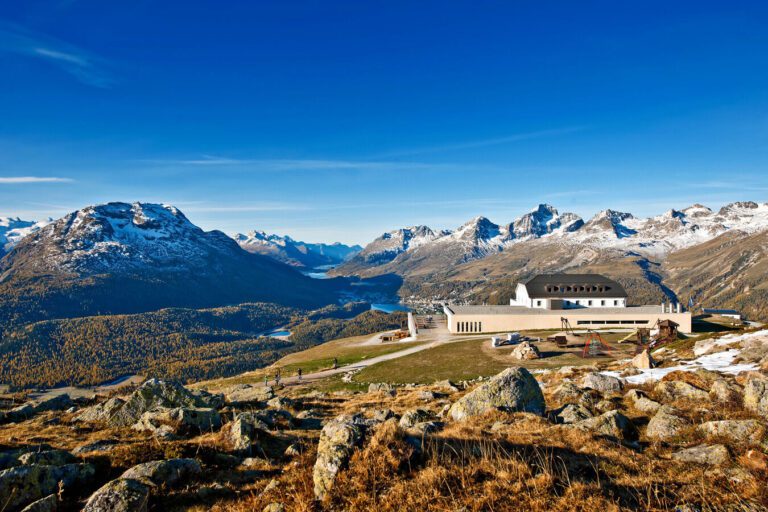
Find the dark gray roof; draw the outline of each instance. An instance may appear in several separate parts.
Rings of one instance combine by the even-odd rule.
[[[524,283],[527,289],[530,298],[563,298],[579,296],[584,297],[594,297],[627,298],[627,293],[620,284],[604,276],[597,274],[569,274],[560,273],[556,274],[540,274],[530,279]]]

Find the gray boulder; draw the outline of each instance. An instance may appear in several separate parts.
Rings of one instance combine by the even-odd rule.
[[[60,481],[65,489],[89,483],[95,475],[95,468],[89,464],[68,464],[63,466],[31,465],[23,465],[0,471],[0,501],[7,510],[16,510],[44,497],[58,492]]]
[[[26,506],[21,512],[56,512],[58,509],[58,502],[57,495],[52,494],[48,496],[40,499]]]
[[[748,381],[744,387],[743,402],[745,408],[749,410],[753,411],[762,416],[768,418],[768,381],[763,379],[753,378]]]
[[[178,483],[191,477],[195,477],[201,474],[202,470],[200,465],[195,459],[170,459],[147,462],[137,465],[124,472],[121,476],[122,479],[130,479],[139,481],[148,485],[159,486],[163,485],[171,487]]]
[[[617,411],[610,411],[597,417],[586,419],[574,424],[575,427],[585,430],[589,430],[601,435],[607,436],[622,440],[635,441],[638,436],[636,428],[629,418]]]
[[[520,360],[528,360],[539,359],[541,356],[540,352],[537,347],[536,347],[526,340],[517,345],[510,355],[513,359]]]
[[[540,386],[533,376],[523,367],[513,367],[505,370],[479,386],[461,398],[450,407],[449,414],[455,420],[463,420],[480,415],[492,410],[500,410],[512,412],[529,412],[541,415],[545,410],[545,401]]]
[[[144,483],[135,480],[123,478],[118,478],[107,483],[90,496],[82,512],[146,512],[150,493],[150,487]]]
[[[623,388],[623,381],[616,377],[594,372],[584,376],[581,381],[581,387],[588,388],[604,393],[619,393]]]
[[[335,418],[327,424],[322,430],[318,444],[317,457],[313,472],[314,493],[317,499],[323,499],[331,488],[338,473],[347,463],[354,449],[362,442],[364,434],[363,428],[358,423],[355,417],[342,415]]]
[[[724,439],[734,443],[740,443],[757,444],[761,443],[765,434],[765,428],[762,423],[756,420],[723,420],[719,421],[710,421],[699,425],[698,430],[706,436]]]
[[[578,404],[568,404],[555,411],[554,418],[556,422],[566,424],[572,424],[594,417],[591,411],[582,405]]]
[[[660,408],[647,425],[646,434],[649,438],[660,441],[667,441],[679,435],[690,425],[686,419],[674,414],[674,410],[669,407],[665,406]]]
[[[124,404],[115,410],[109,418],[109,423],[114,426],[129,426],[139,421],[144,413],[158,409],[193,408],[216,408],[221,405],[221,397],[201,392],[193,392],[176,382],[151,379],[144,383],[126,400]]]
[[[46,451],[30,452],[21,455],[18,459],[20,463],[25,465],[36,464],[55,466],[59,466],[76,462],[76,458],[69,452],[62,450],[44,450]]]
[[[553,395],[556,400],[563,401],[577,399],[582,395],[583,390],[576,385],[572,382],[564,382],[553,391]]]
[[[672,454],[672,458],[679,461],[689,463],[711,465],[721,465],[727,463],[729,459],[729,454],[727,448],[723,445],[718,444],[716,445],[702,445],[684,449]]]
[[[233,421],[226,425],[222,430],[226,440],[231,446],[233,450],[240,452],[245,452],[250,453],[252,450],[252,445],[256,439],[258,431],[266,431],[269,427],[254,416],[250,414],[245,413],[243,414],[238,414]]]

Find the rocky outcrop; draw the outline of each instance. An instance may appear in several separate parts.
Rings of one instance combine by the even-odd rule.
[[[616,439],[632,441],[636,440],[638,436],[636,428],[629,418],[617,411],[610,411],[596,417],[587,419],[574,424],[578,428],[592,431],[598,434],[608,436]]]
[[[731,382],[724,379],[714,381],[710,388],[709,394],[712,399],[722,402],[739,402],[742,397],[742,392],[740,387],[734,383]]]
[[[616,377],[595,372],[586,375],[582,378],[581,387],[588,388],[604,393],[617,393],[621,391],[623,387],[623,381]]]
[[[176,382],[151,379],[142,384],[126,401],[111,414],[108,420],[112,426],[130,426],[139,421],[144,413],[159,409],[192,408],[216,408],[222,404],[221,397],[201,392],[194,393]]]
[[[660,441],[666,441],[674,438],[679,435],[689,426],[689,422],[684,418],[674,414],[674,409],[666,406],[662,406],[649,422],[646,430],[646,434],[649,438]]]
[[[540,358],[541,356],[540,352],[537,347],[536,347],[527,341],[524,341],[519,344],[516,347],[511,353],[510,355],[513,359],[520,360],[531,360]]]
[[[12,409],[5,414],[3,419],[6,421],[15,422],[23,421],[32,417],[42,412],[49,411],[59,411],[68,409],[74,404],[68,394],[61,394],[53,397],[41,400],[35,400],[31,401]]]
[[[146,512],[150,493],[150,487],[144,483],[132,479],[122,478],[111,481],[100,488],[96,492],[91,495],[82,511],[85,512]]]
[[[325,425],[319,438],[317,457],[313,472],[314,493],[317,498],[322,500],[331,488],[338,473],[347,463],[354,449],[362,442],[364,435],[364,430],[357,417],[341,415],[335,418]]]
[[[391,396],[395,396],[396,392],[396,388],[392,384],[386,383],[371,383],[368,387],[368,393],[384,393]]]
[[[474,416],[481,415],[492,410],[499,410],[511,412],[528,412],[541,415],[545,409],[545,401],[539,384],[525,368],[519,367],[513,367],[505,370],[479,386],[454,403],[449,410],[450,416],[455,420],[465,420]]]
[[[227,441],[234,451],[251,453],[253,445],[259,431],[266,431],[269,427],[251,414],[243,413],[237,415],[234,420],[225,426],[223,433]]]
[[[95,474],[95,468],[89,464],[69,464],[61,466],[35,465],[23,465],[0,471],[0,502],[6,510],[16,510],[44,497],[58,492],[60,483],[66,489],[73,486],[87,484],[92,480]]]
[[[93,422],[107,421],[116,411],[122,407],[125,402],[124,400],[118,397],[114,397],[103,402],[87,408],[82,411],[79,415],[74,418],[74,421]]]
[[[729,459],[729,453],[725,446],[719,444],[717,445],[702,445],[684,449],[672,454],[673,459],[683,462],[698,464],[713,465],[721,465],[727,463]]]

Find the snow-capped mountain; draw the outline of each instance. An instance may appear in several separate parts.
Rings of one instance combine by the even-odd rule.
[[[304,276],[289,266],[267,257],[246,252],[231,238],[219,231],[204,231],[192,223],[177,208],[167,205],[140,203],[109,203],[84,208],[66,215],[22,239],[0,262],[0,291],[7,300],[2,306],[17,315],[25,307],[31,310],[22,312],[31,319],[44,318],[48,315],[77,316],[99,312],[136,312],[174,306],[204,307],[260,301],[298,306],[327,304],[337,299],[328,285]],[[10,304],[13,297],[19,297],[19,304]]]
[[[727,205],[715,212],[699,203],[681,210],[671,210],[660,215],[647,218],[638,218],[629,213],[612,210],[601,211],[585,223],[582,218],[573,213],[559,213],[555,207],[543,204],[508,224],[498,225],[484,217],[476,217],[455,230],[437,232],[425,226],[392,231],[373,241],[359,255],[340,267],[336,274],[353,273],[375,274],[379,272],[397,272],[402,268],[411,273],[416,267],[433,269],[441,265],[463,263],[505,251],[511,247],[539,240],[548,243],[550,252],[557,245],[580,251],[591,248],[593,253],[606,250],[658,259],[671,252],[699,244],[731,231],[749,234],[768,229],[768,203],[740,202]]]
[[[0,256],[5,254],[23,238],[28,235],[37,231],[51,222],[52,218],[40,222],[21,220],[20,218],[0,217]]]
[[[237,233],[232,237],[245,251],[264,255],[296,267],[313,268],[335,265],[345,262],[361,251],[362,247],[356,245],[350,246],[339,243],[326,244],[322,243],[308,243],[295,240],[288,236],[283,236],[272,234],[268,234],[262,231],[252,231],[246,234]]]
[[[647,218],[637,218],[630,214],[608,210],[601,211],[591,219],[580,229],[563,237],[563,241],[584,244],[599,248],[634,252],[648,257],[661,258],[670,252],[706,242],[730,231],[737,231],[747,234],[754,233],[768,229],[768,203],[739,202],[727,205],[716,212],[705,206],[697,204],[681,210],[670,210],[660,215]]]
[[[435,231],[425,226],[413,226],[392,231],[385,233],[369,244],[349,261],[359,261],[371,265],[379,265],[391,261],[401,254],[429,243],[449,234],[447,231]]]

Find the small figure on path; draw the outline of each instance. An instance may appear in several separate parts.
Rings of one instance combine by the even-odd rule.
[[[301,368],[299,368],[298,371],[298,381],[301,382],[302,378],[302,374],[303,372]]]
[[[280,382],[280,370],[277,370],[275,376],[275,385],[278,386],[279,386]]]
[[[338,359],[335,357],[334,356],[333,367],[334,370],[338,368]]]
[[[264,386],[267,387],[268,385],[268,374],[265,374],[264,377]]]

